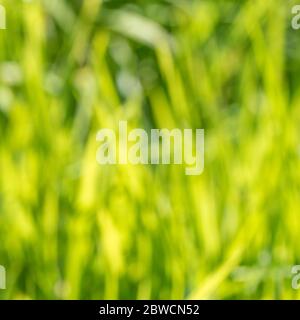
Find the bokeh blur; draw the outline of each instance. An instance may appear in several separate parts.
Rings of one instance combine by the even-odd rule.
[[[0,298],[15,299],[295,299],[300,297],[300,292],[291,287],[291,267],[300,263],[300,90],[300,32],[291,28],[291,7],[298,1],[276,0],[44,0],[0,0],[7,13],[7,30],[0,30],[0,262],[7,269],[7,290],[0,290]],[[131,128],[205,128],[205,170],[201,176],[186,176],[182,166],[170,165],[145,166],[139,165],[100,166],[96,160],[96,132],[102,128],[117,128],[120,120],[127,120]]]

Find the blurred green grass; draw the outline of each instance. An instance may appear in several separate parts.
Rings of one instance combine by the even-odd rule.
[[[7,30],[0,33],[0,262],[7,270],[7,290],[0,292],[0,298],[21,299],[116,299],[181,299],[185,298],[234,299],[284,299],[299,298],[299,292],[291,288],[291,266],[300,262],[299,243],[300,218],[299,133],[300,108],[299,75],[299,32],[290,29],[290,10],[295,1],[227,1],[223,0],[155,1],[48,0],[38,1],[2,0],[7,12]],[[206,128],[205,172],[199,177],[185,176],[183,168],[176,166],[122,166],[100,167],[96,161],[96,133],[101,127],[117,128],[119,120],[128,120],[130,127],[157,128]]]

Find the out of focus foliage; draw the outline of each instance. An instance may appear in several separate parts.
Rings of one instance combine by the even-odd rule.
[[[291,8],[295,1],[277,0],[230,1],[226,0],[122,1],[80,0],[1,0],[7,11],[7,30],[0,30],[0,262],[7,270],[7,290],[0,292],[0,298],[58,299],[79,298],[200,298],[298,298],[300,293],[291,288],[291,266],[300,262],[300,164],[299,160],[300,122],[300,32],[290,29]],[[206,129],[205,172],[200,176],[186,176],[181,166],[99,166],[96,161],[96,133],[101,127],[117,128],[118,120],[127,120],[131,127],[154,128],[202,128]]]

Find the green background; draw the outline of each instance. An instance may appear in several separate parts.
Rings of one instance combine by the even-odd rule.
[[[0,30],[0,263],[7,269],[7,290],[0,290],[0,297],[8,299],[162,299],[292,299],[300,297],[300,292],[291,288],[291,267],[300,262],[299,240],[300,220],[300,141],[299,137],[300,103],[300,32],[291,28],[291,7],[297,2],[283,0],[213,1],[195,0],[155,1],[47,0],[41,1],[1,0],[7,11],[7,30]],[[205,170],[201,176],[185,176],[184,166],[135,166],[131,165],[101,166],[96,163],[96,132],[102,128],[117,128],[120,120],[127,120],[130,128],[205,128]]]

